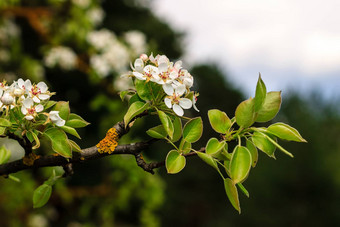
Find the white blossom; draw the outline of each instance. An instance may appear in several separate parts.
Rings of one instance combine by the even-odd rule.
[[[72,3],[77,6],[84,9],[88,7],[90,5],[91,1],[89,0],[72,0]]]
[[[44,62],[46,66],[51,68],[57,66],[65,70],[70,70],[75,68],[77,63],[77,56],[71,48],[66,47],[62,46],[51,48],[44,58]]]
[[[167,95],[165,99],[164,100],[165,103],[168,108],[172,108],[175,113],[179,116],[183,116],[184,112],[183,109],[190,109],[192,106],[192,102],[190,99],[186,98],[181,98],[181,97],[184,93],[186,89],[185,86],[178,86],[175,88],[172,87],[174,86],[167,84],[166,84],[162,86]]]
[[[95,70],[98,75],[102,77],[102,78],[107,76],[111,73],[111,69],[110,65],[105,58],[101,55],[92,55],[90,59],[90,66]]]
[[[35,105],[32,99],[30,98],[26,98],[22,103],[21,111],[25,116],[24,118],[28,120],[32,120],[36,117],[39,112],[43,111],[44,107],[41,104]]]
[[[130,46],[135,54],[139,54],[145,52],[146,50],[146,39],[145,35],[142,32],[134,30],[133,31],[129,31],[124,34],[124,38],[126,41]]]
[[[49,99],[52,94],[48,91],[48,87],[47,86],[44,82],[40,82],[37,84],[32,85],[30,81],[28,79],[27,85],[26,83],[25,88],[28,92],[30,99],[31,97],[33,101],[37,103],[40,103],[41,100],[45,100]]]
[[[65,125],[65,120],[60,117],[59,115],[59,111],[50,111],[49,114],[49,119],[56,125],[60,127]]]
[[[96,26],[102,23],[103,20],[105,16],[105,12],[100,8],[98,7],[97,7],[89,9],[86,13],[88,19],[89,17],[90,22],[94,25]]]

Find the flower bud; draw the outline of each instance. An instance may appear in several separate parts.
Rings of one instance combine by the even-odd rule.
[[[1,100],[4,105],[9,105],[13,104],[14,100],[14,98],[10,93],[6,92],[5,92],[2,97]]]
[[[19,97],[23,95],[25,91],[23,89],[18,88],[14,89],[13,93],[15,95],[13,96]]]
[[[148,56],[145,54],[141,54],[140,56],[140,60],[141,58],[144,62],[148,60]]]

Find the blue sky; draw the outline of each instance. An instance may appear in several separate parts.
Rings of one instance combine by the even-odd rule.
[[[183,31],[187,34],[185,40],[186,54],[183,59],[188,65],[208,61],[217,62],[224,71],[230,75],[232,81],[250,96],[254,91],[258,75],[260,71],[269,90],[283,90],[293,88],[305,93],[311,90],[319,90],[328,98],[340,95],[340,28],[339,24],[340,18],[340,1],[336,0],[311,1],[303,0],[241,0],[237,1],[225,0],[183,0],[179,1],[167,0],[158,0],[152,2],[155,13],[169,23],[177,30]]]

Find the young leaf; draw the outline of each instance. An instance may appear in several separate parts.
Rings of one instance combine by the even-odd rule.
[[[67,126],[74,128],[80,128],[85,127],[90,124],[81,117],[79,115],[72,113],[70,113],[68,121],[64,124]]]
[[[164,129],[170,138],[171,139],[173,138],[174,130],[174,126],[169,116],[162,111],[158,111],[158,115],[160,120],[162,124]]]
[[[61,126],[60,128],[67,133],[68,133],[78,138],[79,139],[81,139],[80,135],[78,133],[74,128],[64,125],[65,126]]]
[[[247,138],[246,142],[246,146],[251,154],[252,160],[252,167],[255,167],[258,161],[258,151],[254,144],[249,140]]]
[[[274,144],[270,142],[267,138],[260,133],[256,132],[255,131],[252,137],[252,141],[256,147],[263,151],[265,153],[270,157],[275,158],[274,153],[274,152],[276,148]]]
[[[59,111],[59,115],[63,120],[68,121],[69,115],[70,115],[70,111],[69,102],[61,101],[57,102],[53,107],[52,110],[57,111]]]
[[[147,133],[147,134],[152,137],[158,139],[163,139],[167,137],[167,134],[165,130],[164,129],[163,125],[158,125],[158,126],[151,128],[145,132]]]
[[[33,208],[39,208],[45,205],[48,201],[50,197],[52,192],[52,188],[51,186],[46,184],[43,184],[37,188],[34,192],[33,197]]]
[[[303,142],[308,142],[304,139],[303,139],[299,132],[294,128],[286,124],[282,123],[277,123],[270,125],[267,130],[267,131],[281,139],[290,141]]]
[[[241,213],[240,203],[239,201],[238,192],[236,187],[234,183],[230,178],[226,178],[225,180],[224,178],[224,184],[226,193],[229,200],[235,209],[240,213]]]
[[[246,128],[247,128],[253,124],[255,119],[254,102],[255,101],[251,98],[240,103],[236,109],[235,114],[237,124],[241,127]]]
[[[146,101],[153,100],[157,97],[158,93],[161,92],[161,86],[155,83],[143,81],[144,80],[136,80],[135,83],[135,87],[138,94],[140,98]]]
[[[248,175],[251,167],[252,161],[251,155],[249,151],[246,147],[240,146],[236,146],[231,157],[229,171],[230,169],[231,178],[235,184],[238,183],[242,182]]]
[[[72,148],[72,151],[78,152],[82,152],[81,148],[80,147],[77,143],[72,140],[68,140],[68,141]]]
[[[265,100],[260,110],[258,111],[256,119],[256,122],[266,122],[272,120],[276,115],[279,111],[281,104],[281,92],[270,92],[268,93],[267,94]]]
[[[201,152],[196,152],[196,153],[200,159],[201,159],[209,165],[213,167],[214,168],[219,171],[217,162],[213,159],[213,157],[205,153]]]
[[[211,138],[211,140],[210,138],[206,145],[206,153],[209,155],[214,155],[212,156],[219,154],[222,150],[225,145],[225,141],[221,142],[217,141],[219,140],[215,138]]]
[[[208,116],[211,126],[215,131],[219,133],[225,134],[227,133],[231,126],[231,121],[225,112],[223,112],[217,109],[213,109],[208,111]]]
[[[241,184],[243,183],[238,183],[237,185],[245,195],[249,198],[249,193],[246,188]]]
[[[203,130],[203,125],[201,117],[199,117],[191,120],[186,123],[183,130],[183,139],[184,139],[188,142],[193,143],[197,141],[201,137]]]
[[[0,126],[5,127],[10,127],[12,124],[10,121],[4,118],[0,118]]]
[[[0,149],[0,165],[5,164],[3,163],[7,163],[11,156],[11,151],[7,149],[6,148],[5,146],[1,146]]]
[[[0,135],[4,135],[5,131],[6,131],[6,127],[1,127],[0,125]]]
[[[49,100],[45,105],[44,108],[46,110],[54,106],[57,102]]]
[[[72,150],[71,146],[68,142],[68,139],[65,133],[65,132],[58,128],[51,128],[47,130],[43,133],[51,142],[53,150],[60,155],[66,158],[71,158],[72,156]]]
[[[147,103],[136,101],[138,102],[134,102],[129,108],[127,112],[124,117],[124,122],[126,128],[127,126],[132,119],[139,114],[143,112],[148,108],[149,104]]]
[[[188,142],[183,139],[182,139],[180,143],[179,149],[182,153],[183,151],[183,154],[186,154],[190,152],[192,147],[190,142]]]
[[[177,142],[182,136],[182,124],[180,118],[176,116],[173,122],[174,128],[174,130],[172,142]]]
[[[139,97],[138,94],[136,94],[132,96],[131,97],[128,102],[129,106],[131,106],[134,102],[141,101],[139,102],[144,102],[144,100]]]
[[[38,149],[40,146],[40,141],[38,137],[38,136],[34,131],[30,130],[29,132],[31,132],[31,134],[36,144],[31,148],[33,149]]]
[[[258,80],[256,88],[255,98],[254,99],[254,108],[255,112],[259,111],[261,108],[265,100],[267,91],[264,83],[261,78],[261,74],[260,73]]]
[[[186,160],[184,156],[183,156],[176,150],[171,150],[168,154],[166,158],[166,168],[168,173],[171,174],[175,174],[179,172],[184,168],[186,164]]]

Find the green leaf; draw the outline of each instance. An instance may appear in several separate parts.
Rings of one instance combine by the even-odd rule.
[[[289,141],[304,142],[308,142],[304,139],[303,139],[299,132],[294,128],[286,124],[282,123],[279,123],[281,122],[270,125],[267,130],[267,131],[281,139],[287,140]]]
[[[175,174],[179,172],[184,168],[186,164],[186,160],[184,156],[182,156],[179,152],[175,150],[171,150],[168,154],[166,158],[166,168],[168,173],[171,174]]]
[[[236,109],[235,114],[237,124],[241,127],[246,128],[247,128],[253,124],[255,120],[254,101],[252,98],[248,98],[250,99],[244,101],[240,103]]]
[[[119,94],[122,101],[124,101],[125,96],[128,95],[134,95],[135,93],[136,92],[129,90],[131,91],[128,90],[126,91],[121,91]]]
[[[10,127],[12,124],[10,121],[4,118],[0,118],[0,126],[5,127]]]
[[[223,112],[217,109],[213,109],[208,111],[208,116],[211,126],[215,131],[219,133],[226,134],[230,128],[231,126],[231,121],[230,119],[225,112]]]
[[[229,200],[235,209],[240,213],[241,213],[240,203],[239,201],[238,192],[236,187],[234,183],[230,178],[226,178],[225,180],[224,178],[224,184],[226,193]]]
[[[65,126],[61,126],[60,128],[67,133],[72,135],[78,138],[79,139],[81,139],[80,135],[78,133],[74,128],[64,125]]]
[[[255,167],[258,161],[258,151],[254,144],[249,140],[247,138],[246,142],[246,146],[251,154],[252,160],[252,167]]]
[[[134,102],[129,108],[127,112],[124,117],[124,122],[126,128],[130,122],[133,118],[139,114],[140,114],[146,110],[149,106],[149,104],[147,103],[136,101],[138,102]]]
[[[59,111],[59,115],[63,120],[68,121],[70,113],[70,111],[69,102],[61,101],[60,101],[56,103],[52,109],[52,110],[57,111]]]
[[[40,146],[40,141],[38,137],[38,136],[34,131],[30,130],[29,132],[31,132],[31,134],[36,144],[31,148],[33,149],[38,149]]]
[[[190,152],[192,147],[190,142],[188,142],[183,139],[182,139],[180,143],[179,149],[182,153],[183,151],[183,154],[186,154]]]
[[[180,118],[176,116],[173,122],[174,128],[174,130],[172,142],[177,142],[182,136],[182,124]]]
[[[76,114],[72,113],[70,113],[68,121],[64,124],[67,126],[74,128],[80,128],[85,127],[90,124],[86,121],[80,116]]]
[[[157,84],[152,82],[148,82],[141,80],[136,80],[135,83],[135,87],[138,94],[140,98],[146,101],[153,100],[155,100],[159,92],[163,92],[161,86]]]
[[[245,195],[249,198],[249,193],[246,188],[241,184],[243,183],[238,183],[237,185]]]
[[[162,124],[164,129],[170,138],[171,139],[173,138],[174,130],[174,126],[169,116],[162,111],[159,110],[158,113],[159,118]]]
[[[279,112],[281,104],[281,92],[268,92],[266,96],[265,101],[260,109],[257,114],[256,122],[266,122],[272,120],[276,115]]]
[[[31,143],[35,142],[34,141],[34,138],[32,134],[33,134],[33,131],[29,130],[30,131],[26,131],[26,136]]]
[[[72,140],[68,140],[69,144],[71,145],[72,151],[78,152],[82,152],[81,148],[80,147],[77,143]]]
[[[256,88],[255,96],[254,101],[254,108],[255,112],[257,112],[261,109],[263,104],[264,104],[266,97],[267,92],[266,87],[264,83],[261,78],[261,74],[260,73],[258,80]]]
[[[44,132],[44,135],[51,141],[52,147],[53,150],[60,155],[66,158],[71,158],[72,156],[72,150],[71,146],[68,142],[68,139],[64,131],[58,128],[50,128]]]
[[[158,125],[158,126],[151,128],[145,132],[147,133],[147,134],[152,137],[158,139],[163,139],[167,137],[167,133],[164,129],[163,125]]]
[[[145,101],[141,99],[138,95],[139,94],[136,94],[132,96],[131,97],[128,102],[129,104],[130,107],[134,102],[141,101],[139,102],[143,102]]]
[[[7,163],[11,156],[11,151],[7,149],[6,148],[5,146],[1,146],[0,149],[0,165],[5,164],[3,163]]]
[[[45,105],[44,108],[45,110],[50,108],[54,106],[57,102],[49,100]]]
[[[217,162],[216,161],[212,156],[205,153],[200,152],[196,152],[196,153],[200,159],[201,159],[209,165],[213,167],[214,168],[219,171]]]
[[[33,196],[33,208],[39,208],[45,205],[48,201],[50,197],[52,192],[52,188],[51,186],[46,184],[43,184],[40,186],[34,191]]]
[[[239,183],[243,181],[248,175],[251,167],[252,161],[251,155],[249,151],[246,147],[240,146],[236,146],[231,157],[229,171],[230,169],[231,178],[235,183]]]
[[[197,118],[192,119],[185,124],[183,131],[183,139],[184,139],[188,142],[193,143],[199,140],[202,135],[203,129],[203,125],[201,117],[197,117]]]
[[[276,146],[265,137],[265,136],[258,132],[254,132],[252,137],[252,141],[256,147],[265,153],[270,157],[275,158],[274,151],[276,150]]]
[[[6,127],[1,127],[0,125],[0,135],[4,135],[5,131],[6,131]]]
[[[225,141],[219,142],[218,139],[214,138],[213,138],[209,139],[209,140],[206,145],[206,152],[208,155],[212,155],[214,156],[220,154],[222,150],[225,145]]]

